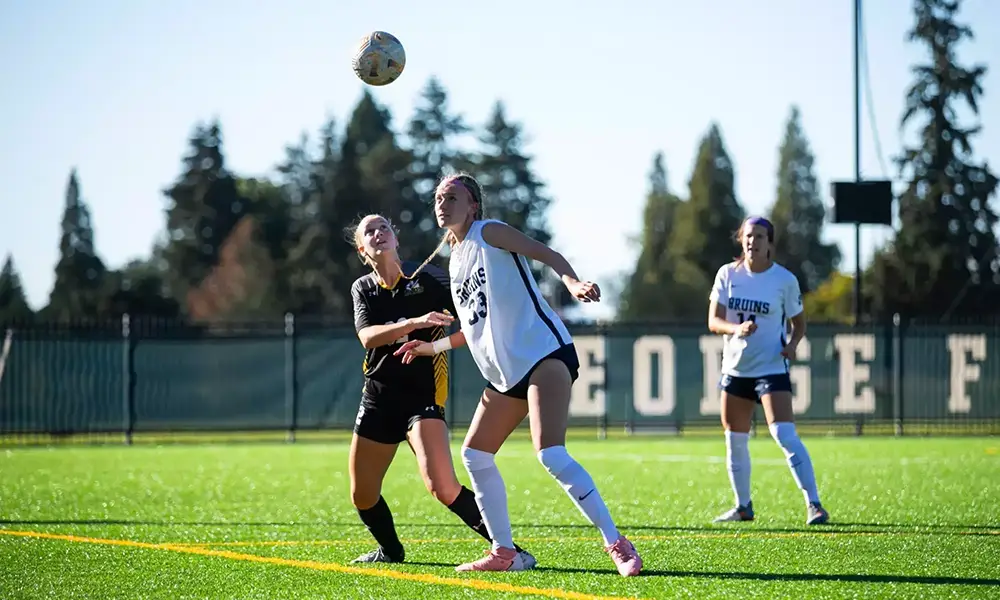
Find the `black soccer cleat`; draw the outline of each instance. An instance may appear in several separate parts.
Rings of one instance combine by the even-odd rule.
[[[355,563],[400,563],[404,562],[405,556],[405,551],[401,550],[399,557],[392,556],[380,546],[374,550],[358,557],[350,562]]]

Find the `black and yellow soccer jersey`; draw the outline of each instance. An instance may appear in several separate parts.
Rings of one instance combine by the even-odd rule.
[[[449,275],[438,267],[428,264],[414,280],[401,276],[391,288],[381,284],[373,272],[356,280],[352,286],[355,326],[357,331],[369,326],[389,324],[424,315],[431,311],[456,313],[449,287]],[[405,342],[414,339],[432,342],[449,334],[448,327],[432,327],[417,330],[389,344],[367,350],[363,365],[365,380],[365,394],[369,397],[389,390],[411,394],[434,394],[435,402],[441,406],[446,402],[448,387],[448,353],[441,353],[432,357],[418,357],[409,364],[402,364],[402,357],[392,355]],[[403,273],[408,276],[416,270],[417,263],[403,262]]]

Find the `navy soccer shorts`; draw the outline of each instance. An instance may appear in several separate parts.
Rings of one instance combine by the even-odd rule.
[[[792,386],[788,372],[757,377],[740,377],[723,374],[717,387],[730,395],[761,403],[761,397],[774,392],[792,392]]]

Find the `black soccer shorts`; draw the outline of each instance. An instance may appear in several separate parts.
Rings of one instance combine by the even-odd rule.
[[[424,419],[439,419],[446,422],[444,406],[435,403],[433,393],[408,396],[404,394],[381,395],[373,397],[365,395],[361,402],[354,426],[354,433],[361,437],[384,444],[397,444],[405,441],[408,433],[417,421]]]

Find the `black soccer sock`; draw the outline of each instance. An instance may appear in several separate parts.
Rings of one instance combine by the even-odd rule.
[[[451,511],[461,518],[467,525],[486,540],[491,543],[493,543],[478,506],[476,502],[474,493],[463,485],[455,500],[448,507]],[[516,552],[520,552],[523,550],[516,543],[514,544]]]
[[[388,555],[395,559],[404,560],[404,550],[395,530],[392,514],[384,498],[380,495],[378,502],[372,508],[357,511],[362,521],[376,541]]]

